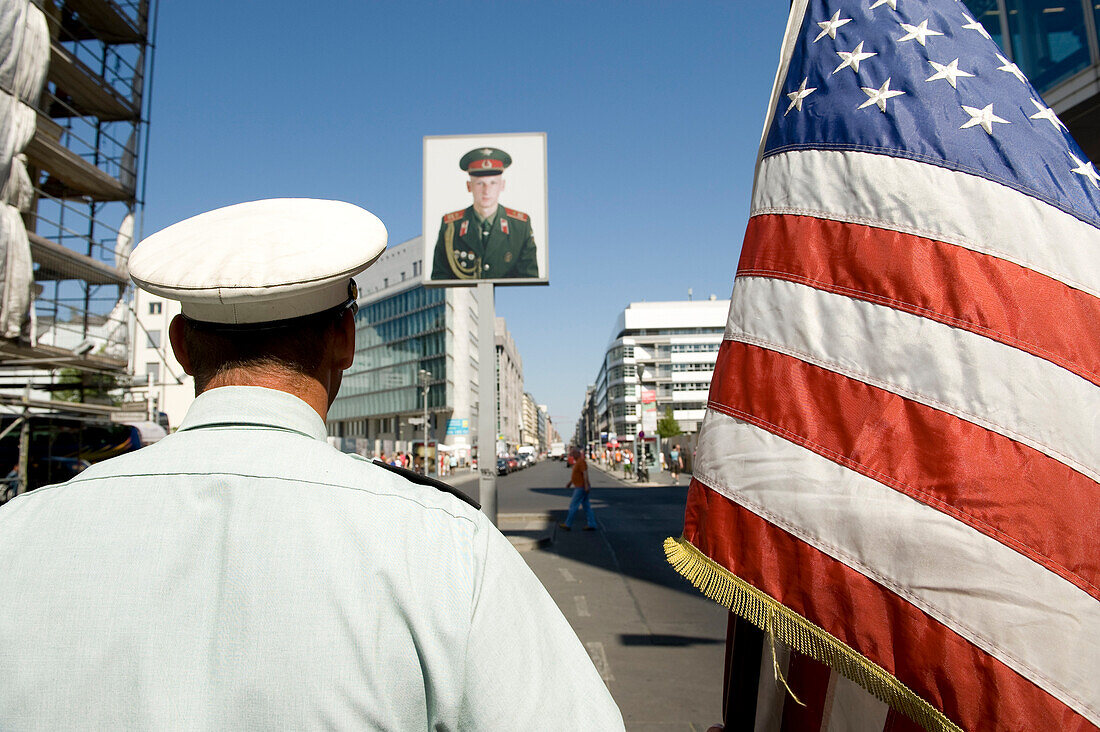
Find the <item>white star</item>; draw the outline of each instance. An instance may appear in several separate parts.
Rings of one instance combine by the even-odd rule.
[[[1006,58],[999,54],[996,54],[997,58],[1003,65],[997,68],[999,70],[1004,71],[1013,75],[1021,82],[1026,84],[1027,82],[1025,77],[1016,64],[1011,62]]]
[[[905,92],[896,90],[890,90],[889,85],[891,80],[889,77],[880,88],[876,89],[869,87],[861,87],[863,91],[867,94],[869,98],[857,108],[861,109],[874,104],[884,113],[886,112],[886,102],[890,98],[905,94]]]
[[[956,59],[945,65],[930,60],[929,63],[935,68],[937,73],[929,77],[926,81],[931,81],[941,79],[947,80],[953,88],[957,88],[957,77],[973,77],[974,75],[968,72],[958,69],[958,57]]]
[[[840,11],[838,10],[830,20],[817,23],[822,30],[813,41],[815,43],[826,35],[835,40],[836,36],[836,32],[838,28],[850,22],[851,18],[840,19]]]
[[[786,95],[792,101],[784,113],[784,116],[793,109],[802,110],[802,101],[817,89],[815,88],[807,88],[808,77],[805,77],[801,83],[800,87],[795,91]]]
[[[980,125],[987,134],[992,135],[992,127],[994,122],[1008,124],[1008,121],[997,116],[992,111],[992,104],[990,104],[981,109],[962,105],[962,109],[971,115],[971,119],[962,125],[959,129],[965,129],[971,127]]]
[[[1078,167],[1071,169],[1071,172],[1081,175],[1089,179],[1095,188],[1100,188],[1100,176],[1094,168],[1093,163],[1080,160],[1070,152],[1070,156]]]
[[[852,52],[847,52],[839,51],[835,53],[844,60],[832,73],[834,74],[846,67],[850,67],[858,74],[860,61],[867,59],[878,54],[874,52],[863,52],[864,42],[861,41]]]
[[[870,6],[872,10],[884,4],[889,6],[893,10],[897,11],[897,4],[898,0],[878,0]]]
[[[1056,128],[1066,129],[1066,125],[1058,118],[1051,108],[1045,106],[1032,98],[1031,101],[1038,111],[1036,114],[1030,116],[1029,119],[1047,120]]]
[[[931,36],[938,35],[942,36],[944,33],[928,28],[928,20],[926,19],[917,26],[905,23],[899,23],[903,29],[907,31],[906,35],[898,39],[899,42],[916,39],[921,46],[926,46],[926,37]]]
[[[991,38],[989,34],[981,23],[975,20],[967,14],[963,12],[963,17],[969,22],[961,27],[965,29],[975,30],[986,39],[990,40]]]

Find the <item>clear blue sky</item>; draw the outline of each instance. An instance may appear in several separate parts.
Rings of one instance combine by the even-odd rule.
[[[547,403],[564,437],[571,435],[587,385],[595,379],[616,316],[630,301],[699,298],[729,296],[748,212],[753,167],[787,13],[787,2],[399,2],[338,1],[312,5],[299,2],[233,3],[193,0],[161,3],[154,74],[144,234],[196,213],[241,201],[280,196],[334,198],[359,203],[382,218],[393,244],[421,234],[422,136],[514,132],[548,133],[550,286],[497,288],[497,314],[506,318],[523,358],[526,387],[540,403]]]

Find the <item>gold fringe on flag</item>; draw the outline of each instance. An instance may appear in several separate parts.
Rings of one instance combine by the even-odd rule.
[[[827,665],[859,685],[880,700],[907,716],[930,732],[962,732],[961,728],[885,670],[830,634],[743,580],[705,555],[684,538],[668,537],[664,543],[666,558],[675,569],[705,595],[800,653]]]

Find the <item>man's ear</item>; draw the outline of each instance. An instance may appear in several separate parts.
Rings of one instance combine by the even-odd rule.
[[[333,357],[333,364],[342,371],[350,368],[353,362],[355,350],[355,323],[354,314],[349,310],[345,310],[335,326],[335,333]]]
[[[466,182],[467,191],[472,193],[472,189],[471,180],[468,179]]]
[[[169,324],[169,339],[176,358],[186,374],[194,376],[190,357],[184,336],[184,329],[188,327],[182,315],[177,313]]]

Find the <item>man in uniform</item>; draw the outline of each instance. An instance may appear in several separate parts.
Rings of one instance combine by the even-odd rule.
[[[473,206],[443,216],[434,252],[432,279],[538,278],[539,273],[529,214],[499,205],[498,199],[505,186],[504,171],[512,162],[510,154],[495,148],[485,147],[469,151],[461,158],[459,166],[468,173],[467,189],[473,196]]]
[[[177,432],[149,447],[92,466],[70,481],[21,495],[0,510],[0,729],[623,729],[621,716],[577,637],[520,556],[479,510],[443,484],[342,453],[327,445],[325,417],[354,354],[355,276],[385,250],[386,228],[372,214],[348,203],[281,198],[230,206],[180,222],[146,239],[130,258],[131,277],[142,289],[183,302],[170,327],[171,342],[182,367],[195,378],[197,397]]]

